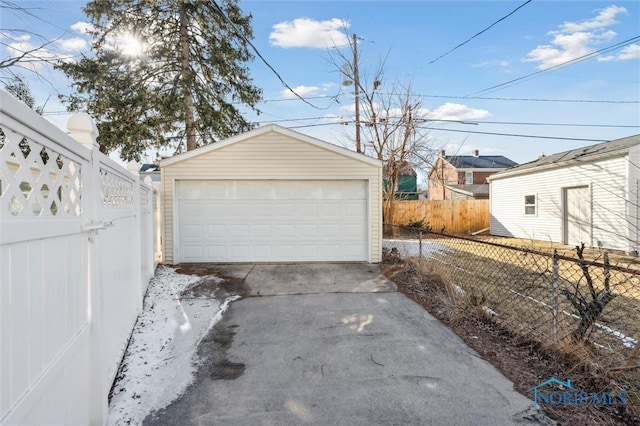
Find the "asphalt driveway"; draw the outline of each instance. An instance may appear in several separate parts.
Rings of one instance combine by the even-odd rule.
[[[287,425],[306,424],[329,425],[495,425],[532,424],[529,420],[531,401],[514,390],[511,382],[469,348],[456,335],[412,301],[395,291],[395,285],[382,277],[376,264],[269,264],[265,265],[215,265],[244,294],[244,298],[233,303],[224,317],[201,343],[197,353],[203,358],[195,380],[186,394],[164,409],[147,417],[145,425]]]

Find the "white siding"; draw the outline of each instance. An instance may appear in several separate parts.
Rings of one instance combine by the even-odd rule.
[[[369,184],[369,214],[370,222],[369,231],[370,261],[375,263],[381,261],[382,228],[381,223],[381,168],[282,134],[274,131],[270,131],[209,152],[161,167],[163,190],[164,221],[163,226],[163,243],[164,261],[169,264],[174,263],[174,216],[173,212],[174,204],[175,180],[191,179],[257,180],[262,179],[277,180],[366,180]]]
[[[629,251],[639,252],[640,228],[640,145],[635,145],[629,149],[627,168],[628,170],[628,199],[626,212],[629,230],[629,241],[630,247]]]
[[[621,250],[631,250],[635,243],[630,243],[626,216],[628,195],[627,185],[630,167],[627,155],[602,160],[513,176],[494,178],[491,182],[491,234],[496,235],[557,242],[563,242],[563,188],[582,186],[589,186],[591,191],[592,227],[591,241],[586,243],[595,246]],[[524,202],[525,195],[536,195],[537,215],[525,215]]]

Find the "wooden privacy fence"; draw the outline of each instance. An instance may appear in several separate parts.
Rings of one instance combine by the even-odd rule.
[[[418,200],[414,201],[393,201],[392,225],[407,225],[421,221],[435,231],[444,231],[454,234],[468,234],[488,228],[490,223],[489,200]]]

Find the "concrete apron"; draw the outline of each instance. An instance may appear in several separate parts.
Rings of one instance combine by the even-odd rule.
[[[145,425],[294,425],[298,424],[341,425],[409,424],[422,425],[494,425],[531,424],[543,420],[530,410],[531,401],[513,390],[513,385],[498,371],[465,345],[463,341],[414,302],[395,291],[395,285],[382,276],[376,264],[259,264],[255,265],[215,265],[222,275],[243,281],[246,297],[233,303],[223,319],[202,342],[198,349],[199,367],[193,384],[181,398],[145,419]]]

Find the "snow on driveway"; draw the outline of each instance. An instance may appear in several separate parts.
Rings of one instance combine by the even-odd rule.
[[[136,324],[115,385],[109,407],[108,425],[141,424],[145,417],[153,411],[163,408],[183,394],[192,380],[198,361],[195,357],[197,346],[206,334],[221,317],[231,301],[235,300],[237,296],[230,297],[222,301],[212,298],[204,298],[180,300],[179,296],[190,286],[200,281],[203,277],[177,274],[173,268],[160,266],[150,283],[142,312]]]
[[[417,257],[420,253],[420,241],[416,239],[383,239],[383,247],[389,249],[396,248],[401,257]],[[422,255],[428,257],[433,254],[438,252],[443,253],[452,252],[453,250],[449,247],[439,243],[429,242],[423,240],[422,245]]]

